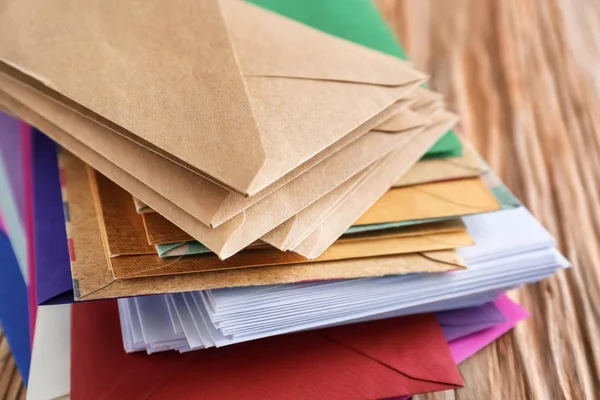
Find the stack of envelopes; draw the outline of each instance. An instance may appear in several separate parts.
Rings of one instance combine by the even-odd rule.
[[[16,120],[0,114],[0,188],[0,210],[14,258],[6,261],[33,272],[23,275],[31,293],[29,314],[40,304],[32,364],[31,393],[53,392],[75,398],[218,398],[385,398],[453,388],[463,385],[455,364],[497,337],[526,315],[501,292],[548,277],[569,264],[556,250],[554,239],[503,185],[468,143],[460,141],[452,131],[458,117],[446,110],[442,95],[426,88],[427,77],[408,62],[374,7],[365,1],[236,0],[63,2],[56,0],[1,0],[0,15],[0,109],[38,129],[21,128],[24,142],[14,141]],[[72,358],[70,386],[56,388],[70,370],[55,365]],[[5,168],[19,172],[26,163],[31,170],[22,176],[8,177]],[[62,374],[51,379],[43,375],[50,368]],[[16,162],[3,154],[26,154]],[[116,298],[76,305],[71,309],[68,303]],[[134,356],[137,351],[168,354]],[[68,332],[64,348],[56,344]],[[67,304],[53,311],[46,305]]]

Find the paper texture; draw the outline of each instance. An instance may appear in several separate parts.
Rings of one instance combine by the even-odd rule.
[[[420,161],[396,182],[394,186],[397,187],[407,186],[455,179],[472,178],[480,176],[488,169],[475,149],[469,143],[463,143],[463,155],[456,157],[449,157],[434,159],[425,159]]]
[[[141,2],[124,4],[113,0],[95,4],[81,4],[63,7],[53,1],[40,3],[5,0],[6,5],[0,15],[1,37],[14,39],[1,41],[2,69],[48,95],[151,149],[242,193],[254,194],[341,138],[406,94],[424,76],[407,70],[403,62],[393,57],[338,39],[244,2],[234,0],[191,2],[175,7]],[[173,24],[186,29],[187,34],[172,35]],[[44,46],[49,39],[58,46]],[[225,148],[231,157],[223,157]],[[340,122],[331,126],[332,119]],[[164,99],[170,93],[178,94]]]
[[[405,255],[382,257],[366,260],[335,261],[319,263],[318,267],[310,268],[311,264],[295,264],[280,266],[173,275],[166,277],[127,279],[116,279],[110,269],[111,262],[120,257],[108,258],[105,252],[101,232],[97,220],[88,176],[84,163],[64,150],[60,155],[60,163],[65,184],[64,197],[68,211],[67,232],[69,237],[74,296],[75,300],[87,300],[161,293],[172,293],[221,287],[262,285],[308,281],[349,278],[418,272],[439,272],[459,268],[464,262],[452,251],[429,252],[426,257],[417,255]],[[171,262],[159,265],[162,267],[170,263],[172,269],[178,265]],[[143,264],[144,269],[148,270],[148,264]]]

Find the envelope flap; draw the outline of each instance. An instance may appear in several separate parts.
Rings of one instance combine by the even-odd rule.
[[[404,131],[429,124],[430,120],[421,114],[409,109],[406,109],[398,114],[393,116],[373,129],[376,131],[391,133],[395,133]]]
[[[355,324],[352,330],[345,329],[343,326],[326,329],[322,332],[325,336],[389,367],[416,381],[436,382],[456,386],[463,386],[462,378],[457,368],[449,368],[454,362],[447,346],[436,346],[431,344],[439,343],[439,338],[444,336],[438,324],[434,329],[419,329],[420,323],[405,323],[405,329],[399,330],[395,327],[398,322],[393,319],[385,319],[364,324]],[[431,314],[422,314],[409,317],[406,320],[427,321],[436,318]],[[389,335],[390,330],[398,330],[396,335]]]
[[[234,0],[221,0],[222,9],[242,72],[243,76],[263,76],[340,81],[389,86],[397,86],[424,79],[425,75],[416,71],[406,62],[398,58],[351,42],[331,35],[244,1]]]
[[[217,0],[178,0],[171,2],[136,0],[125,2],[114,0],[87,2],[52,0],[0,0],[0,69],[126,136],[216,181],[242,192],[264,163],[264,151],[249,103],[244,84]]]

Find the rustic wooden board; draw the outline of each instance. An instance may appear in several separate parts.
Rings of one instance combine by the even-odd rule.
[[[418,67],[431,74],[433,88],[445,94],[450,108],[462,115],[460,134],[471,140],[507,184],[556,237],[560,248],[575,267],[541,283],[510,294],[534,313],[532,318],[460,367],[468,387],[456,391],[417,397],[423,399],[591,399],[600,397],[600,37],[600,2],[588,0],[378,0],[379,6]]]

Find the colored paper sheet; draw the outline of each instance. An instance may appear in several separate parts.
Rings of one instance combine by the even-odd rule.
[[[17,260],[13,251],[8,237],[6,233],[0,231],[0,277],[0,324],[16,362],[19,371],[25,383],[28,379],[30,359],[30,341],[28,303],[28,295],[26,284],[20,270]]]
[[[372,1],[358,0],[249,0],[250,2],[330,34],[380,51],[404,59],[408,59],[406,54],[390,29],[375,6]],[[426,157],[447,157],[453,155],[458,156],[462,154],[462,144],[453,131],[450,131],[437,142],[429,151]]]
[[[60,304],[73,301],[68,247],[61,193],[60,181],[57,159],[57,151],[56,144],[50,139],[37,130],[33,130],[33,170],[34,192],[35,244],[36,259],[37,299],[38,304]]]

